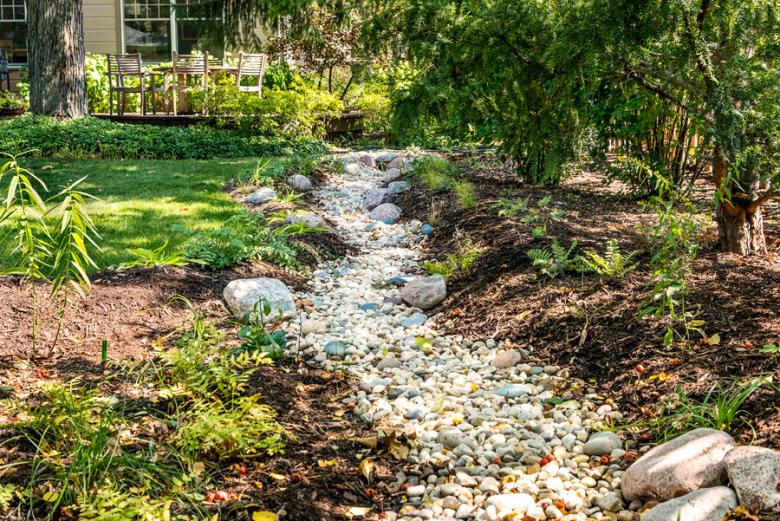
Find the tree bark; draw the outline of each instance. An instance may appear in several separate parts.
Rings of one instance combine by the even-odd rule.
[[[86,90],[82,0],[28,0],[28,67],[30,83],[30,105],[32,113],[52,116],[63,120],[87,115],[87,97]]]
[[[716,212],[721,251],[744,255],[766,255],[767,251],[764,232],[762,211],[760,204],[751,205],[751,197],[744,193],[733,193],[730,201],[720,201]],[[713,168],[713,173],[716,189],[720,188],[726,177],[727,165],[720,152],[716,150]]]

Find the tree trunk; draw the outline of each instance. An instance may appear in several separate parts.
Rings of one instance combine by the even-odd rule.
[[[87,115],[87,105],[82,0],[28,0],[28,66],[30,85],[30,101],[31,111],[35,114],[49,115],[57,118],[68,119]]]
[[[717,210],[717,221],[721,250],[742,255],[765,255],[767,251],[763,225],[763,218],[760,205],[751,205],[751,198],[746,193],[733,193],[730,201],[720,201]],[[716,149],[713,171],[716,189],[720,188],[727,172],[727,166],[721,154]]]

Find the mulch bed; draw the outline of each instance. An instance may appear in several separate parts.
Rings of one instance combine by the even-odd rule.
[[[629,422],[652,419],[666,398],[675,397],[677,386],[699,398],[719,379],[748,379],[761,375],[780,377],[780,356],[758,353],[762,345],[780,341],[780,283],[778,207],[772,205],[764,217],[772,254],[767,259],[745,258],[718,252],[716,226],[710,222],[703,238],[705,245],[697,259],[689,280],[688,305],[701,306],[699,315],[709,336],[717,332],[722,339],[717,346],[696,342],[685,348],[664,349],[662,342],[665,326],[655,318],[640,318],[637,313],[648,294],[651,275],[646,267],[650,248],[648,232],[643,228],[655,224],[655,214],[621,194],[619,187],[604,185],[602,175],[583,173],[552,189],[524,186],[506,165],[490,160],[475,168],[474,161],[458,157],[465,178],[473,183],[480,197],[477,208],[460,208],[454,195],[445,191],[434,192],[418,186],[402,195],[397,202],[408,219],[428,220],[432,212],[439,215],[434,234],[426,246],[431,258],[442,258],[468,239],[485,251],[468,272],[448,280],[449,295],[435,310],[454,322],[456,331],[474,340],[488,338],[509,339],[519,347],[529,350],[538,362],[568,366],[578,376],[599,381],[604,395],[618,401]],[[536,271],[525,251],[549,246],[550,239],[532,237],[532,225],[499,217],[490,207],[502,198],[530,197],[533,202],[550,195],[554,207],[566,210],[564,219],[550,223],[547,234],[566,247],[575,239],[580,249],[594,249],[602,253],[607,240],[617,238],[624,253],[635,251],[641,266],[618,281],[603,282],[593,275],[571,275],[551,281]],[[745,404],[753,423],[737,426],[739,441],[780,448],[780,392],[766,385]],[[697,187],[696,198],[704,213],[711,214],[711,193],[706,181]]]

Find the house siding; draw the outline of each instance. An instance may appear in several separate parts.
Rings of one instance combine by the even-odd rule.
[[[120,23],[120,13],[119,0],[84,0],[83,8],[84,12],[84,30],[85,48],[87,52],[100,53],[116,53],[121,52]]]

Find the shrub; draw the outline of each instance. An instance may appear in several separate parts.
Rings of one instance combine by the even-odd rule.
[[[109,91],[107,59],[105,55],[99,54],[87,53],[85,60],[85,70],[87,93],[88,109],[90,113],[109,113]],[[128,104],[128,110],[136,110],[139,103],[138,95],[130,95],[127,100],[134,105],[132,107]]]
[[[21,109],[27,110],[28,106],[27,100],[23,97],[10,91],[0,92],[0,111],[4,110],[15,111]]]
[[[248,136],[236,131],[224,130],[201,125],[186,127],[164,127],[115,123],[88,117],[62,122],[46,116],[23,116],[6,120],[0,120],[0,141],[8,153],[15,154],[34,149],[42,156],[70,158],[145,159],[203,159],[257,156],[274,156],[323,153],[325,149],[322,143],[311,139],[275,138],[260,136]]]
[[[236,130],[248,135],[271,137],[284,137],[288,139],[309,139],[324,136],[326,120],[339,115],[343,109],[343,102],[327,92],[312,87],[300,79],[293,82],[293,86],[289,90],[273,89],[264,90],[262,98],[252,93],[242,92],[233,84],[218,85],[211,93],[195,93],[193,104],[194,110],[206,112],[213,117],[219,127]]]

